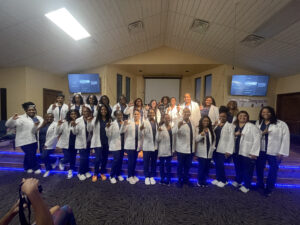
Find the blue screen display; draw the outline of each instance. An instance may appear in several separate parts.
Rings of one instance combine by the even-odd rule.
[[[100,93],[100,83],[99,74],[69,74],[68,77],[69,85],[69,89],[71,93],[75,93],[79,92],[84,93]]]
[[[269,76],[251,75],[233,75],[232,77],[231,90],[231,95],[256,96],[266,96],[267,92]]]

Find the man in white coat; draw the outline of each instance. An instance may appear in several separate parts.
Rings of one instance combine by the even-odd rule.
[[[181,106],[181,115],[183,114],[183,110],[184,108],[188,108],[189,109],[191,113],[190,120],[194,126],[198,126],[199,122],[201,118],[200,109],[198,103],[195,102],[191,100],[191,96],[190,93],[185,93],[184,98],[184,102]]]

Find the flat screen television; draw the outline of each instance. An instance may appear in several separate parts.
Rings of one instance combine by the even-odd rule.
[[[268,87],[269,76],[265,75],[234,75],[232,76],[231,89],[231,95],[246,96],[266,96]]]
[[[99,74],[68,74],[69,88],[70,92],[73,93],[79,93],[77,92],[86,93],[100,93],[100,83]]]

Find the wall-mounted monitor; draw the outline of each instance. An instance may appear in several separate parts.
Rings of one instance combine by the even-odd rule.
[[[265,75],[234,75],[232,76],[231,89],[231,95],[246,96],[266,96],[268,87],[269,76]]]
[[[84,93],[100,93],[100,87],[101,87],[100,83],[99,74],[69,74],[68,77],[69,85],[69,89],[71,93],[75,93],[79,92]]]

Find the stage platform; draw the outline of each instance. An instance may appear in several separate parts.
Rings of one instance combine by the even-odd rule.
[[[285,158],[281,164],[278,174],[277,187],[291,187],[300,188],[300,146],[293,145],[289,157]],[[9,146],[0,147],[0,171],[23,171],[23,160],[24,154],[19,148],[13,149],[11,145],[7,145]],[[227,176],[229,180],[233,180],[235,175],[234,166],[231,160],[231,162],[226,163],[225,167]],[[197,175],[197,169],[198,163],[194,158],[190,172],[192,181],[196,181]],[[138,176],[143,180],[143,162],[142,158],[138,158],[136,170]],[[172,181],[177,181],[176,177],[177,161],[175,156],[172,161]],[[123,162],[123,174],[126,178],[127,174],[127,157],[125,154]],[[209,174],[211,180],[215,178],[215,167],[212,162],[211,167]],[[65,171],[60,171],[58,167],[53,170],[53,174],[57,173],[66,174],[67,172],[68,166],[66,166]],[[107,168],[107,176],[110,172],[112,158],[110,154],[108,161]],[[64,156],[58,148],[53,156],[60,158]],[[90,166],[92,172],[93,170],[93,165],[94,155],[95,154],[91,153],[90,160]],[[76,165],[79,166],[79,156],[77,155]],[[159,168],[157,165],[157,179],[159,179]],[[253,183],[257,182],[256,181],[256,177],[254,172]],[[267,174],[268,166],[265,171],[265,175]],[[41,164],[43,170],[44,168],[44,164]]]

